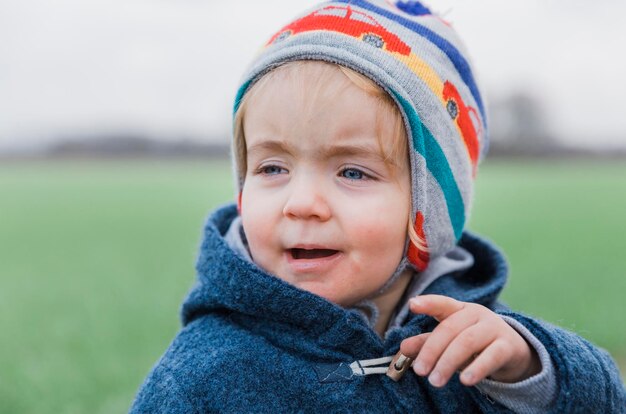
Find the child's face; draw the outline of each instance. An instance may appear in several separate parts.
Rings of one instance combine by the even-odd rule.
[[[293,77],[279,75],[250,99],[244,121],[247,152],[247,168],[241,203],[243,225],[253,260],[261,267],[289,283],[323,297],[342,306],[349,306],[377,292],[391,276],[401,260],[404,251],[410,207],[410,183],[408,162],[404,156],[395,166],[385,162],[380,146],[390,148],[392,144],[391,116],[376,118],[382,107],[378,102],[336,70],[330,81],[318,90],[294,81]],[[306,64],[295,77],[306,83]],[[388,136],[377,137],[377,131],[389,131]]]

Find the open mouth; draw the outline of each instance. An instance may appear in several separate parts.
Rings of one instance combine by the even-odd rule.
[[[338,250],[326,249],[311,249],[293,248],[288,250],[293,258],[297,260],[316,259],[325,258],[333,256],[339,252]]]

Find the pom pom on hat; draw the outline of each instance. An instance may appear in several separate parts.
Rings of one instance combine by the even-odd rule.
[[[426,15],[431,14],[430,10],[419,2],[417,1],[396,1],[395,4],[397,8],[408,14],[415,16]]]

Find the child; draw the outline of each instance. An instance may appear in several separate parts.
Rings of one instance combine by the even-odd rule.
[[[521,413],[626,412],[626,394],[616,367],[608,355],[572,333],[512,312],[496,301],[508,273],[502,255],[486,241],[463,232],[469,211],[477,165],[487,150],[485,110],[464,51],[450,26],[417,2],[393,4],[389,1],[338,0],[320,5],[273,36],[251,66],[235,102],[234,158],[240,193],[238,205],[221,208],[208,219],[197,265],[198,280],[182,307],[183,328],[145,381],[130,411],[135,413],[244,412],[517,412]]]

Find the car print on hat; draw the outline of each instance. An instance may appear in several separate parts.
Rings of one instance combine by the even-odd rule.
[[[291,36],[301,33],[319,30],[330,30],[357,38],[375,47],[392,52],[396,52],[406,56],[411,53],[410,47],[394,34],[388,31],[373,18],[365,13],[354,10],[349,6],[344,7],[338,6],[328,6],[302,18],[283,28],[270,39],[267,45],[283,41]]]

